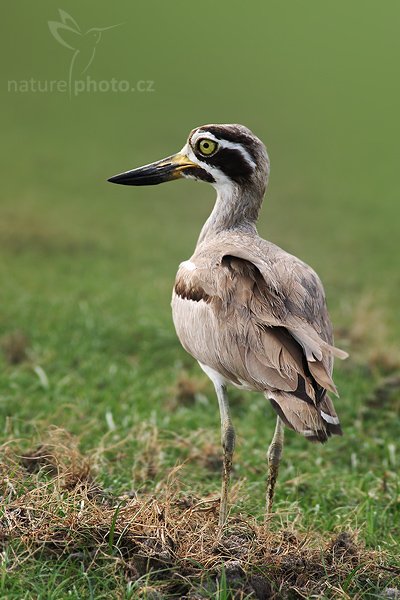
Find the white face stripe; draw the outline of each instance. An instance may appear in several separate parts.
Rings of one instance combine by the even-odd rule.
[[[203,162],[197,158],[192,149],[190,145],[187,142],[184,147],[181,149],[180,153],[186,155],[192,162],[196,164],[201,168],[211,174],[215,182],[213,185],[216,189],[220,189],[222,185],[225,186],[232,190],[232,188],[236,187],[233,181],[229,178],[219,169],[211,166]],[[182,173],[183,177],[193,177],[186,175],[183,170]]]
[[[192,146],[194,146],[198,140],[198,139],[205,138],[212,140],[218,144],[222,148],[233,149],[239,151],[248,164],[254,169],[256,166],[256,164],[250,155],[246,148],[244,148],[242,144],[238,143],[231,142],[223,139],[218,139],[209,131],[202,130],[198,131],[192,136],[191,141]]]

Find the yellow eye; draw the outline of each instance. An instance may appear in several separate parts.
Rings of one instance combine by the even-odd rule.
[[[199,152],[203,155],[208,156],[212,154],[217,150],[218,146],[218,144],[214,141],[209,139],[203,138],[205,139],[200,139],[197,145],[197,148]]]

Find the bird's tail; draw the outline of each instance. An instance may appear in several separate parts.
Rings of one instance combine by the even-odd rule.
[[[268,396],[274,409],[288,427],[301,434],[309,440],[315,442],[325,442],[332,435],[342,435],[342,429],[332,401],[326,392],[322,399],[316,404],[302,400],[290,393],[279,391],[268,392]]]

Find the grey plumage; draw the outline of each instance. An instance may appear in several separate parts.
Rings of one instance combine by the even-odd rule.
[[[184,348],[199,361],[222,375],[231,384],[262,392],[273,401],[273,406],[288,425],[309,439],[325,441],[331,433],[340,433],[340,425],[330,423],[321,416],[321,411],[337,420],[337,416],[330,401],[325,402],[326,390],[337,393],[332,378],[333,356],[345,357],[344,353],[333,347],[332,329],[326,308],[322,285],[314,271],[304,263],[251,232],[223,231],[215,235],[210,235],[198,245],[189,262],[197,268],[188,269],[184,262],[177,274],[172,302],[173,316],[177,334]]]
[[[213,381],[219,402],[224,460],[220,518],[221,525],[225,522],[227,511],[227,496],[235,439],[226,390],[228,384],[263,393],[271,402],[278,415],[274,437],[268,451],[269,472],[267,506],[270,511],[283,445],[283,423],[312,441],[325,442],[331,434],[342,434],[339,420],[328,392],[337,393],[332,377],[333,357],[346,358],[346,353],[334,347],[331,323],[327,311],[323,287],[316,273],[305,263],[258,236],[256,224],[269,176],[269,160],[264,144],[243,125],[205,125],[192,131],[181,152],[156,163],[115,176],[109,181],[130,185],[145,185],[159,183],[180,177],[188,177],[211,183],[217,189],[217,198],[213,211],[202,228],[193,256],[179,266],[172,297],[172,308],[175,327],[181,343]]]

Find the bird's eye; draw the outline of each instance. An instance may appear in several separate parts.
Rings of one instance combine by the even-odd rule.
[[[200,153],[205,156],[208,156],[214,153],[215,153],[218,148],[218,144],[214,141],[209,139],[203,138],[205,139],[200,139],[197,144],[197,148]]]

